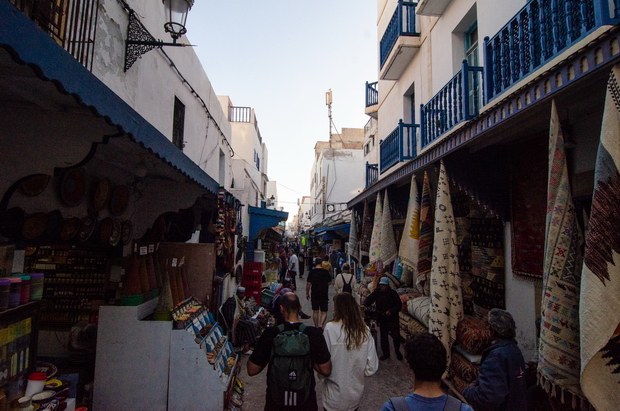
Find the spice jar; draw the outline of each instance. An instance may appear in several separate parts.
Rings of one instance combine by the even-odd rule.
[[[22,281],[21,286],[20,300],[20,304],[25,304],[29,302],[30,298],[30,291],[31,279],[30,275],[20,274],[19,277]]]
[[[22,279],[19,277],[10,277],[10,286],[9,303],[8,308],[12,308],[17,306],[20,304],[21,296],[21,287]]]
[[[30,281],[30,301],[38,301],[42,299],[44,286],[44,273],[31,273],[30,276],[31,280]]]
[[[9,278],[0,278],[0,312],[4,311],[8,308],[9,304],[10,288],[10,283],[11,283]]]

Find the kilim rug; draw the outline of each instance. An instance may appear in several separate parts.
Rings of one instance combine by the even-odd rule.
[[[381,222],[382,227],[381,228],[380,253],[380,258],[384,266],[386,266],[395,260],[397,256],[397,250],[391,216],[391,213],[387,189],[384,196],[383,210]]]
[[[380,259],[381,245],[380,243],[381,241],[382,217],[383,213],[381,195],[379,191],[377,194],[373,224],[369,253],[369,262],[371,263],[375,262]]]
[[[420,219],[420,200],[418,194],[417,184],[415,180],[415,175],[412,175],[411,182],[407,213],[404,226],[403,233],[400,243],[398,254],[401,260],[401,262],[416,270],[418,265],[419,243]]]
[[[429,278],[432,264],[433,248],[433,232],[434,220],[433,211],[431,207],[431,192],[429,179],[426,171],[424,174],[423,187],[420,205],[420,227],[419,240],[418,271],[415,283],[419,290],[429,296]]]
[[[437,336],[445,347],[449,358],[452,345],[456,339],[456,335],[458,323],[463,317],[463,311],[458,260],[458,252],[456,230],[447,175],[442,160],[440,170],[438,182],[435,212],[435,235],[433,245],[433,255],[430,286],[431,306],[429,324],[429,332]],[[450,364],[450,357],[447,362]]]
[[[350,231],[349,240],[349,252],[350,256],[360,262],[360,245],[357,232],[358,234],[357,226],[358,228],[357,214],[354,210],[351,215]]]
[[[564,399],[565,390],[577,396],[582,396],[579,379],[580,375],[579,299],[582,262],[581,250],[583,240],[574,209],[569,180],[569,175],[564,146],[564,138],[558,118],[555,102],[553,100],[550,126],[548,190],[545,256],[543,271],[543,293],[541,305],[541,323],[538,371],[541,382],[546,390]]]
[[[620,85],[620,65],[613,68],[608,84],[595,172],[595,189],[586,242],[585,255],[582,277],[580,316],[581,332],[581,382],[583,391],[591,403],[599,410],[620,409],[620,205]]]
[[[360,252],[361,256],[368,256],[370,245],[372,230],[372,216],[371,216],[367,200],[365,200],[362,218],[362,228],[360,238]]]

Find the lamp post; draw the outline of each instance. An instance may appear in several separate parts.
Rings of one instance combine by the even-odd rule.
[[[195,0],[163,0],[166,22],[164,26],[165,31],[172,37],[172,44],[155,39],[139,20],[133,10],[129,10],[129,20],[126,43],[125,64],[124,71],[126,72],[142,55],[157,47],[168,46],[184,47],[192,45],[183,43],[177,43],[178,39],[188,31],[185,27],[187,15]]]

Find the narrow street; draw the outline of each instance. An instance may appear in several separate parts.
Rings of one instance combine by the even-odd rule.
[[[359,411],[380,410],[384,402],[391,397],[407,395],[413,391],[413,378],[412,373],[405,361],[397,361],[393,354],[391,359],[380,362],[378,371],[373,377],[368,377]],[[241,368],[239,375],[240,380],[246,384],[243,396],[243,411],[258,411],[263,410],[265,404],[266,382],[266,369],[256,376],[248,377],[246,367],[248,356],[241,355],[239,364]],[[310,302],[305,299],[306,276],[301,280],[297,279],[297,287],[304,312],[310,315],[312,314]],[[336,294],[332,285],[330,291],[330,302],[328,316],[328,322],[333,318],[333,303],[332,298]],[[323,410],[321,398],[322,384],[317,376],[317,398],[319,405],[319,410]],[[314,325],[311,318],[303,322],[308,325]],[[378,351],[380,356],[380,347]]]

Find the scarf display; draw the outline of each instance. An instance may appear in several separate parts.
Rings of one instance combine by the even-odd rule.
[[[381,221],[381,227],[380,252],[379,256],[384,266],[386,266],[396,259],[397,255],[397,251],[394,232],[391,215],[387,189],[384,196],[383,211]]]
[[[360,244],[358,239],[357,228],[357,214],[353,210],[351,217],[350,229],[349,242],[349,252],[352,258],[357,259],[355,260],[360,261]]]
[[[418,193],[417,185],[415,179],[415,175],[412,175],[411,180],[410,192],[406,219],[402,237],[400,243],[398,255],[403,263],[416,270],[418,265],[419,244],[420,224],[420,199]]]
[[[370,247],[372,231],[373,228],[372,223],[372,216],[371,218],[368,202],[369,201],[365,200],[362,218],[362,227],[360,239],[360,252],[361,256],[368,256]]]
[[[564,139],[557,113],[555,102],[553,100],[550,126],[548,192],[546,227],[545,256],[543,270],[543,292],[541,306],[541,323],[538,371],[543,387],[554,396],[560,395],[564,399],[565,390],[576,396],[582,396],[580,385],[579,297],[582,262],[581,249],[583,242],[582,234],[577,220],[571,195],[568,167],[565,154]],[[572,398],[575,406],[577,397]],[[606,301],[605,306],[609,308]]]
[[[374,218],[373,223],[371,239],[370,241],[369,258],[370,263],[375,262],[380,259],[381,245],[380,243],[381,241],[382,217],[383,213],[381,195],[380,193],[377,193],[377,197],[376,201]]]
[[[620,132],[620,66],[616,65],[613,69],[608,84],[595,172],[595,186],[591,213],[586,240],[585,255],[582,277],[580,316],[581,334],[581,388],[590,402],[596,409],[605,410],[617,409],[620,402],[620,216]]]
[[[429,286],[428,281],[430,276],[433,252],[433,211],[431,207],[431,192],[429,178],[425,171],[424,176],[422,194],[420,202],[420,223],[419,242],[418,265],[418,272],[415,283],[419,290],[429,296]]]
[[[463,311],[458,259],[458,250],[455,224],[448,179],[442,160],[440,168],[437,191],[435,214],[435,236],[433,244],[433,257],[431,271],[430,291],[431,303],[429,325],[429,332],[437,336],[445,347],[448,354],[448,364],[450,364],[450,349],[456,338],[458,322],[463,318]]]
[[[511,210],[512,220],[511,224],[512,270],[513,274],[535,280],[542,280],[543,276],[544,247],[545,241],[545,201],[547,193],[547,182],[539,176],[546,175],[547,167],[547,143],[543,138],[539,141],[526,141],[513,149],[511,192]]]

